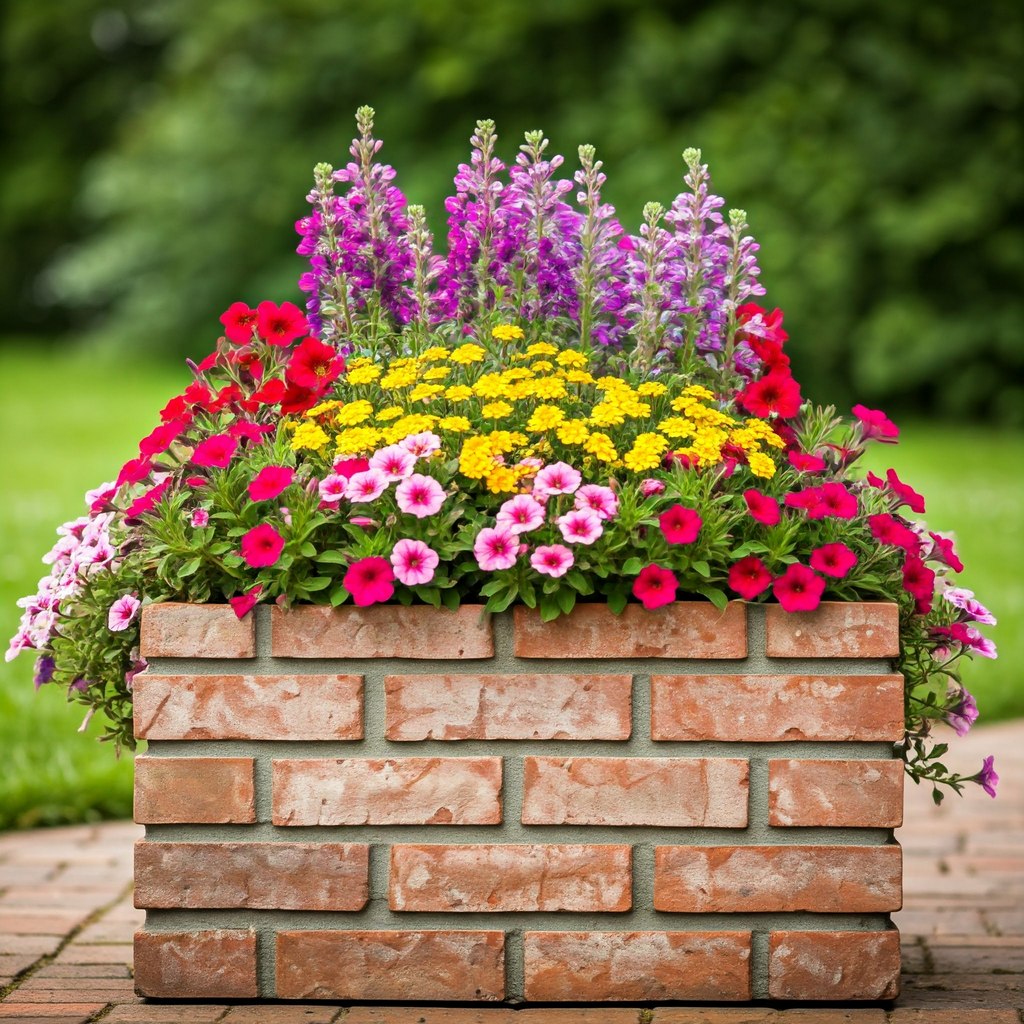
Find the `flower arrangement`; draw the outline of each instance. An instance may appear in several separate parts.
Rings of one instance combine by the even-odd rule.
[[[896,443],[899,429],[881,412],[856,405],[849,421],[805,402],[791,372],[782,313],[752,302],[764,293],[744,211],[721,212],[699,150],[686,150],[685,190],[668,209],[649,202],[637,235],[627,234],[600,195],[606,177],[592,147],[582,146],[573,180],[557,176],[562,163],[539,132],[530,132],[506,178],[492,122],[480,121],[448,202],[448,251],[436,254],[423,208],[407,205],[391,167],[378,163],[372,109],[361,108],[347,167],[316,166],[310,213],[297,224],[309,268],[300,280],[307,311],[289,302],[234,303],[222,316],[223,336],[139,447],[114,481],[86,494],[88,515],[62,526],[37,595],[23,599],[24,617],[7,656],[36,651],[36,685],[54,684],[107,720],[105,738],[131,746],[131,680],[145,666],[136,647],[140,606],[158,600],[227,601],[243,617],[259,602],[484,604],[493,612],[521,602],[548,620],[571,611],[577,601],[601,601],[620,612],[631,600],[653,609],[682,597],[777,602],[788,611],[812,611],[824,599],[883,599],[899,603],[907,736],[899,749],[912,778],[959,791],[971,781],[996,794],[992,758],[971,777],[948,772],[931,732],[943,720],[962,736],[979,714],[957,671],[964,657],[995,657],[995,646],[977,628],[995,617],[951,576],[963,569],[950,539],[903,515],[924,513],[924,498],[895,474],[859,476],[855,464],[870,443]]]

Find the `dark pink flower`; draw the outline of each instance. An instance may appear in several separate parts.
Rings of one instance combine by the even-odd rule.
[[[383,557],[376,556],[360,559],[349,567],[342,581],[345,588],[351,594],[356,605],[363,607],[387,601],[393,596],[395,575],[391,564]]]
[[[269,524],[263,523],[249,530],[241,539],[241,553],[243,558],[248,565],[255,568],[270,566],[276,563],[283,549],[285,542],[283,537]]]
[[[643,568],[633,583],[632,593],[648,610],[672,603],[675,599],[678,586],[678,579],[671,571],[654,563]]]
[[[199,466],[223,468],[229,464],[238,446],[238,441],[234,438],[227,434],[217,434],[206,438],[197,445],[192,456],[192,462]]]
[[[229,603],[237,616],[240,620],[253,609],[258,601],[259,595],[263,589],[260,583],[241,595],[229,598]]]
[[[962,572],[964,567],[955,550],[953,540],[933,532],[928,533],[933,542],[934,546],[931,556],[948,566],[958,573]]]
[[[911,487],[900,480],[895,470],[890,468],[886,473],[889,489],[900,501],[895,507],[906,505],[915,513],[921,514],[925,513],[925,498]]]
[[[895,424],[887,418],[883,411],[869,409],[859,404],[854,406],[852,412],[861,424],[862,430],[862,435],[865,440],[877,440],[883,443],[896,443],[899,431]]]
[[[920,540],[915,532],[891,515],[883,513],[874,515],[868,517],[869,528],[872,534],[879,543],[886,545],[899,547],[909,552],[917,552],[920,547]]]
[[[787,458],[791,466],[801,472],[815,473],[824,471],[826,468],[826,464],[825,460],[815,455],[792,450],[788,454]]]
[[[982,768],[975,776],[971,777],[970,781],[974,781],[981,785],[985,791],[989,795],[994,798],[996,795],[996,788],[999,781],[999,777],[994,769],[994,756],[988,756],[983,759],[983,764]]]
[[[152,461],[143,455],[135,459],[130,460],[123,465],[116,480],[116,486],[120,487],[124,484],[131,484],[140,482],[150,474],[153,468]]]
[[[131,503],[125,512],[125,518],[129,520],[147,513],[153,509],[170,486],[172,480],[168,477],[149,489]]]
[[[294,476],[294,470],[290,467],[275,465],[269,465],[262,468],[248,485],[248,491],[251,501],[261,501],[275,498],[292,483]]]
[[[767,526],[775,526],[780,520],[780,507],[776,499],[755,489],[748,489],[742,494],[751,517],[760,524]]]
[[[693,543],[697,539],[703,522],[701,516],[694,510],[677,503],[659,516],[659,524],[666,541],[671,544],[686,544]]]
[[[177,437],[181,434],[187,425],[183,420],[176,419],[162,424],[139,442],[139,451],[141,456],[151,456],[163,453]]]
[[[802,509],[809,512],[813,509],[817,508],[820,502],[820,492],[819,488],[807,488],[803,490],[791,492],[784,496],[784,504],[787,508],[798,509]]]
[[[819,519],[830,517],[845,519],[852,519],[857,515],[858,505],[856,497],[843,484],[836,482],[831,482],[821,485],[818,489],[818,503],[812,508],[808,509],[808,517],[812,519]]]
[[[917,554],[908,552],[905,557],[903,568],[903,588],[916,599],[918,614],[926,614],[931,608],[934,595],[935,572],[927,566]]]
[[[948,626],[935,626],[930,631],[932,636],[959,644],[967,651],[994,660],[997,656],[996,646],[993,641],[986,637],[977,629],[965,623],[956,622]]]
[[[808,567],[798,563],[788,565],[786,572],[773,582],[773,593],[786,612],[803,612],[812,611],[818,607],[825,588],[825,580],[816,574]]]
[[[824,575],[839,578],[844,578],[858,561],[856,554],[845,544],[837,542],[823,545],[812,552],[809,560],[811,568]]]
[[[745,600],[752,601],[766,590],[772,583],[771,574],[761,559],[755,556],[747,556],[740,559],[731,566],[728,575],[728,584],[730,588]]]

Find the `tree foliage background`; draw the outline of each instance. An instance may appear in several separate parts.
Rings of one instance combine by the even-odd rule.
[[[496,118],[508,161],[526,129],[542,127],[571,166],[578,142],[594,142],[610,176],[607,195],[634,232],[644,200],[670,201],[681,186],[683,147],[700,145],[726,204],[745,208],[759,242],[768,303],[785,308],[796,371],[815,399],[1020,422],[1024,417],[1024,249],[1022,245],[1024,8],[1015,0],[992,0],[971,7],[945,0],[922,4],[872,0],[799,0],[779,5],[750,0],[556,0],[538,5],[509,0],[62,0],[59,5],[13,0],[3,12],[3,153],[0,195],[2,333],[23,339],[101,342],[130,353],[204,354],[217,334],[217,315],[231,300],[297,299],[293,222],[301,214],[315,161],[344,162],[356,105],[375,105],[385,153],[410,200],[426,204],[443,237],[443,199],[477,117]]]

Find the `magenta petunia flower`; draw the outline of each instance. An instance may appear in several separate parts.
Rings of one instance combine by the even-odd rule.
[[[933,600],[936,574],[916,553],[906,552],[903,568],[903,588],[916,599],[918,614],[926,614],[931,608]]]
[[[581,482],[581,474],[571,466],[563,462],[559,462],[544,467],[537,474],[534,481],[534,490],[540,497],[547,497],[555,494],[575,492]]]
[[[539,573],[555,578],[563,576],[574,565],[574,556],[570,549],[560,544],[539,546],[531,555],[530,562],[532,567]]]
[[[518,534],[532,531],[543,524],[545,515],[545,507],[530,495],[520,494],[504,502],[499,510],[496,519],[497,524],[505,527],[514,533]]]
[[[209,523],[209,512],[205,508],[200,507],[193,509],[190,519],[190,525],[194,528],[205,528]]]
[[[952,587],[947,584],[942,593],[942,598],[952,605],[963,613],[961,617],[977,623],[993,625],[998,624],[995,616],[982,604],[975,597],[973,591],[963,588]]]
[[[416,586],[428,583],[433,579],[439,560],[438,554],[426,544],[419,540],[405,538],[398,541],[393,549],[390,559],[395,575],[400,582],[408,586]]]
[[[659,524],[666,541],[671,544],[688,544],[696,541],[703,523],[701,516],[694,510],[677,503],[659,516]]]
[[[868,440],[877,440],[883,443],[896,443],[899,435],[899,431],[896,425],[880,410],[873,410],[859,404],[854,406],[852,410],[853,414],[861,424],[863,439]]]
[[[493,528],[484,528],[478,534],[474,544],[474,554],[481,569],[488,571],[500,570],[510,568],[515,564],[519,549],[519,537],[504,525]]]
[[[858,561],[856,554],[846,545],[838,542],[824,545],[816,549],[812,552],[809,560],[811,568],[824,575],[839,578],[844,578]]]
[[[743,492],[743,497],[752,518],[757,522],[766,526],[774,526],[780,521],[781,513],[779,504],[776,499],[755,489],[749,489]]]
[[[946,720],[960,737],[965,736],[979,717],[979,713],[976,702],[972,694],[964,688],[960,689],[960,700],[954,708],[950,709],[946,716]]]
[[[857,515],[858,507],[857,498],[843,484],[835,482],[828,482],[815,489],[818,495],[817,504],[807,510],[809,519],[819,519],[830,517],[845,519],[852,519]]]
[[[786,612],[803,612],[812,611],[819,606],[825,587],[825,580],[813,572],[810,568],[799,563],[793,563],[788,566],[786,572],[773,582],[773,593]]]
[[[871,533],[880,544],[899,547],[908,552],[918,552],[921,543],[917,534],[890,514],[883,513],[874,515],[868,517],[868,523]]]
[[[127,594],[113,602],[108,613],[108,628],[115,633],[125,630],[135,619],[141,606],[141,601],[132,594]]]
[[[193,453],[191,461],[197,465],[207,467],[226,468],[230,462],[238,446],[238,441],[234,438],[227,434],[217,434],[206,438],[197,445]]]
[[[445,500],[445,492],[439,482],[431,476],[419,474],[412,474],[401,481],[396,488],[396,498],[399,509],[404,513],[413,515],[420,519],[433,515],[438,512]]]
[[[894,507],[899,508],[902,504],[907,506],[914,512],[922,515],[925,511],[925,502],[924,497],[910,486],[900,480],[895,470],[890,468],[887,472],[886,477],[888,484],[888,489],[898,498],[898,502]]]
[[[761,559],[752,555],[741,558],[730,567],[728,578],[728,586],[744,600],[752,601],[771,586],[772,580],[771,574]]]
[[[579,488],[575,494],[575,508],[588,508],[595,512],[601,520],[608,520],[614,518],[618,511],[619,501],[614,491],[609,487],[593,484],[589,484]]]
[[[988,756],[983,759],[983,766],[976,776],[971,777],[970,781],[976,781],[993,799],[996,795],[996,789],[1000,778],[994,769],[994,756]]]
[[[276,563],[284,547],[285,540],[271,524],[263,523],[249,530],[241,539],[241,553],[243,558],[248,565],[255,568],[267,567]]]
[[[387,488],[390,482],[388,476],[378,469],[372,468],[365,471],[357,473],[350,477],[345,492],[345,496],[351,503],[375,501]]]
[[[959,574],[964,568],[963,564],[956,552],[952,539],[930,531],[929,536],[934,544],[930,557],[939,560]]]
[[[344,587],[351,594],[356,605],[363,607],[387,601],[393,596],[395,575],[390,564],[384,557],[373,556],[358,560],[349,567],[342,581]]]
[[[663,481],[652,478],[645,478],[640,483],[640,489],[643,496],[648,497],[663,493],[666,489],[666,485]]]
[[[377,451],[370,459],[370,467],[378,470],[386,475],[389,481],[398,481],[404,479],[412,474],[416,461],[416,456],[398,444],[388,446]]]
[[[257,584],[243,594],[227,599],[237,617],[241,619],[253,609],[258,602],[259,595],[263,588],[261,584]]]
[[[959,644],[968,652],[992,659],[997,659],[997,649],[993,641],[981,634],[979,630],[964,623],[955,622],[948,626],[935,626],[930,631],[932,636]]]
[[[826,463],[824,459],[812,454],[800,452],[794,450],[789,452],[787,458],[790,465],[800,472],[815,473],[824,471],[826,468]]]
[[[294,478],[294,470],[290,467],[275,465],[269,465],[262,468],[248,485],[248,492],[252,501],[260,501],[272,499],[276,497],[291,484]]]
[[[592,544],[603,534],[603,527],[601,519],[597,513],[590,508],[583,508],[572,510],[559,517],[556,521],[563,538],[566,542],[586,545]]]
[[[670,570],[654,564],[650,564],[642,569],[632,585],[632,593],[643,605],[646,609],[653,609],[674,602],[678,587],[678,579]]]
[[[807,488],[802,490],[790,492],[784,496],[783,503],[787,508],[796,509],[802,509],[810,513],[811,509],[816,509],[820,503],[821,493],[819,488]]]

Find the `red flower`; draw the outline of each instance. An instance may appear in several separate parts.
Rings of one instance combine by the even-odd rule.
[[[294,470],[289,467],[274,465],[269,465],[262,468],[248,485],[248,492],[251,500],[256,501],[268,500],[276,497],[293,482]]]
[[[229,464],[238,446],[238,441],[234,438],[227,434],[217,434],[206,438],[197,445],[192,456],[192,463],[201,466],[223,468]]]
[[[859,404],[853,407],[852,411],[854,415],[860,422],[862,430],[862,435],[865,440],[877,440],[883,443],[897,443],[899,429],[882,411],[869,409]]]
[[[243,595],[236,596],[229,599],[229,603],[232,607],[237,617],[241,619],[253,609],[257,603],[259,595],[263,588],[261,584],[257,584]]]
[[[781,343],[753,337],[747,339],[748,347],[759,357],[763,366],[768,373],[777,372],[790,375],[790,359],[783,351]]]
[[[198,405],[205,408],[212,395],[210,388],[204,383],[195,379],[184,391],[183,396],[188,404],[192,406]]]
[[[909,552],[917,552],[921,544],[920,539],[916,533],[889,514],[877,514],[868,517],[869,530],[878,542],[884,545],[900,547]]]
[[[269,379],[257,390],[251,395],[251,399],[258,403],[265,404],[275,404],[281,400],[285,393],[285,382],[279,378],[274,377]]]
[[[114,485],[118,488],[124,484],[132,484],[140,482],[149,475],[153,467],[151,460],[143,456],[130,460],[123,465]]]
[[[772,582],[771,574],[761,559],[755,556],[747,556],[739,560],[731,566],[728,576],[728,586],[745,600],[752,601],[769,587]]]
[[[215,349],[210,353],[194,368],[199,372],[203,372],[212,368],[217,364],[220,354],[219,349]]]
[[[284,539],[271,525],[264,523],[249,530],[241,539],[241,555],[248,565],[255,568],[270,566],[277,562],[285,543]]]
[[[697,512],[677,503],[659,516],[659,524],[666,541],[671,544],[686,544],[693,543],[697,538],[702,525],[702,519]]]
[[[818,607],[825,588],[825,580],[806,566],[796,563],[788,565],[786,572],[774,581],[773,593],[786,612],[801,612],[812,611]]]
[[[245,420],[237,420],[228,427],[228,434],[232,437],[239,440],[244,439],[252,441],[260,441],[267,434],[275,431],[277,427],[273,424],[259,424]]]
[[[234,383],[226,385],[217,392],[215,397],[206,405],[209,412],[217,412],[241,398],[242,392],[239,386]]]
[[[902,504],[907,506],[914,512],[922,515],[925,511],[925,498],[911,487],[900,480],[895,470],[890,468],[886,473],[889,489],[898,497],[899,501],[895,507],[899,508]]]
[[[256,325],[258,320],[258,311],[250,309],[245,302],[235,302],[220,316],[220,321],[224,326],[226,336],[229,340],[238,344],[244,344],[250,342],[253,337],[253,329]]]
[[[332,468],[333,473],[343,476],[349,479],[357,473],[364,472],[370,468],[370,464],[368,460],[364,458],[350,458],[348,459],[339,459],[334,462]]]
[[[812,568],[823,575],[839,578],[844,578],[858,561],[854,552],[844,544],[836,542],[824,545],[812,552],[809,561]]]
[[[787,457],[789,462],[792,467],[801,472],[815,473],[826,470],[826,464],[825,460],[815,455],[796,451],[790,451]]]
[[[269,301],[264,301],[257,306],[257,318],[258,332],[261,338],[273,345],[287,345],[299,336],[307,333],[308,327],[304,314],[297,306],[290,302],[285,302],[279,306]]]
[[[851,519],[857,515],[858,508],[857,499],[842,483],[830,482],[822,485],[818,488],[818,503],[813,507],[808,509],[808,517],[812,519],[822,519],[828,517]]]
[[[283,414],[299,414],[314,406],[319,400],[319,396],[315,391],[289,384],[280,400],[280,409]]]
[[[170,478],[167,478],[148,490],[134,501],[125,511],[125,518],[129,520],[140,516],[150,511],[154,508],[170,485]]]
[[[349,567],[342,581],[344,587],[353,597],[354,603],[359,606],[367,606],[387,601],[393,596],[395,576],[391,564],[383,557],[376,556],[360,559]]]
[[[327,385],[338,377],[345,367],[344,357],[339,355],[336,349],[312,337],[306,337],[293,352],[286,370],[286,376],[289,383],[321,393],[326,389]]]
[[[185,483],[190,487],[197,487],[206,486],[209,482],[204,476],[190,476],[185,479]]]
[[[779,504],[773,497],[766,495],[755,489],[748,489],[742,494],[752,519],[765,526],[775,526],[780,520],[781,514]]]
[[[686,470],[699,468],[699,457],[693,453],[671,452],[666,453],[664,461],[669,465],[674,464]]]
[[[642,569],[633,584],[632,593],[643,605],[647,609],[652,609],[671,603],[675,600],[678,586],[678,579],[671,571],[655,564],[651,564]]]
[[[773,413],[784,419],[792,418],[800,411],[801,399],[799,384],[787,373],[774,371],[747,385],[737,396],[737,402],[752,415],[763,418]]]
[[[809,511],[816,508],[820,504],[821,496],[820,488],[807,488],[803,490],[791,492],[784,497],[784,503],[787,508],[798,509],[803,509]]]
[[[928,533],[934,544],[934,549],[931,556],[942,562],[958,573],[962,572],[964,567],[962,562],[956,553],[952,539],[944,537],[933,532]]]
[[[172,420],[179,419],[183,422],[188,422],[191,418],[188,414],[188,406],[187,401],[184,395],[179,395],[169,400],[160,413],[161,422],[167,422]]]
[[[915,553],[908,552],[905,557],[903,569],[903,588],[915,598],[918,614],[927,614],[931,609],[934,593],[935,572],[929,568],[919,556]]]
[[[163,453],[178,436],[182,433],[186,426],[183,420],[173,420],[157,427],[139,443],[139,451],[141,456],[151,456]]]

